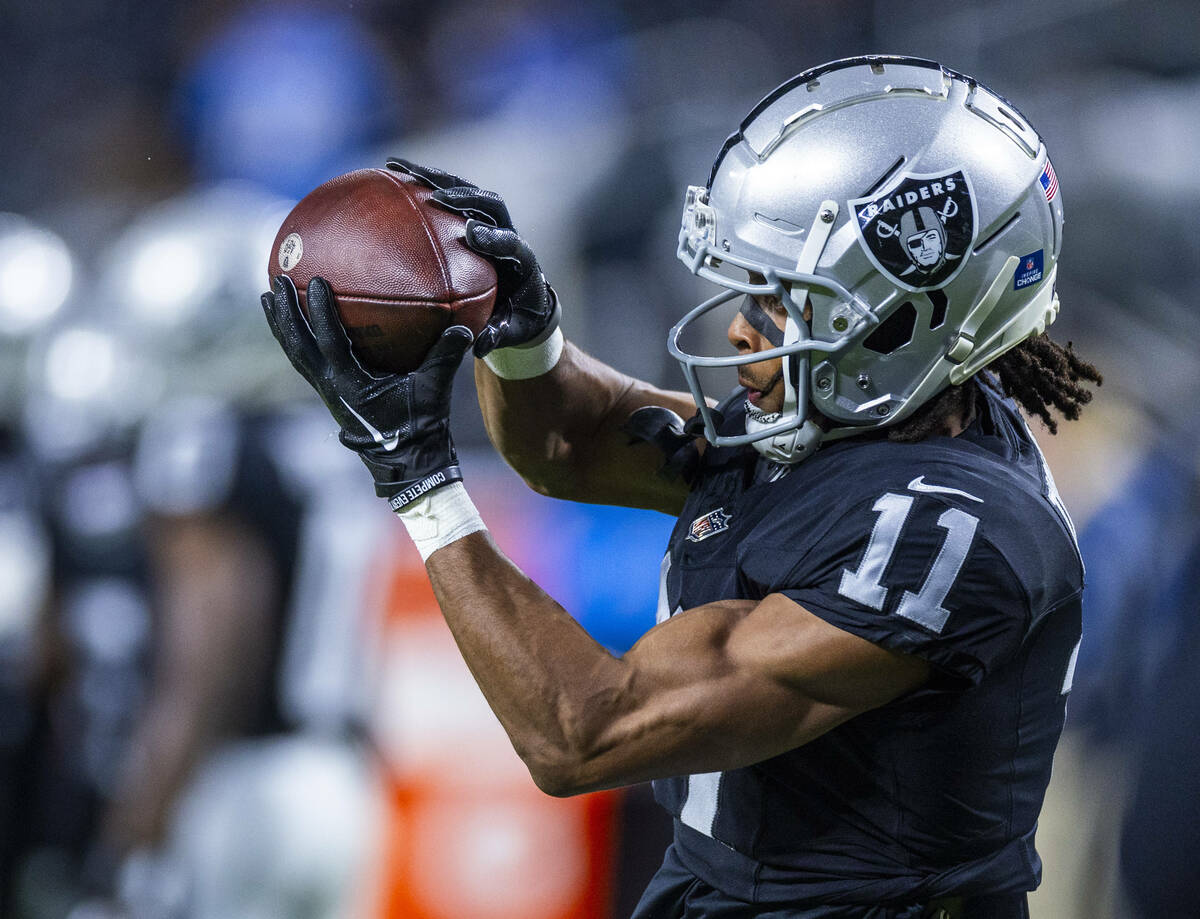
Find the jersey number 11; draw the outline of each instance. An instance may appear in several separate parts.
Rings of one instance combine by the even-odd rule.
[[[937,525],[946,531],[945,539],[923,584],[917,592],[905,590],[894,613],[940,634],[951,612],[942,606],[968,554],[980,519],[955,508],[947,508],[938,518]],[[871,508],[879,515],[873,528],[861,563],[855,572],[844,568],[839,588],[840,595],[879,611],[883,611],[888,591],[881,581],[894,552],[915,500],[912,496],[887,493],[880,497]]]

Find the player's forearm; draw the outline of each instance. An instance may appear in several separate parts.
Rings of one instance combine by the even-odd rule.
[[[812,701],[772,685],[751,694],[726,652],[729,633],[754,605],[752,601],[728,601],[689,611],[687,629],[653,630],[672,649],[661,656],[646,647],[649,636],[623,659],[614,658],[500,552],[486,532],[478,532],[438,549],[428,557],[427,568],[440,608],[474,677],[538,786],[549,794],[564,796],[674,775],[744,766],[748,750],[758,759],[783,751],[791,735],[757,729],[765,713],[787,711],[798,726],[808,723],[814,710]],[[750,706],[738,706],[736,699],[751,697]]]
[[[569,614],[502,554],[486,531],[470,535],[432,553],[426,566],[437,600],[463,656],[490,705],[537,784],[551,795],[578,792],[574,779],[581,763],[587,760],[598,736],[598,726],[611,721],[628,702],[630,669],[593,640]]]

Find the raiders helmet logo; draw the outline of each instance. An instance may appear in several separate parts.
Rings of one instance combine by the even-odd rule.
[[[940,288],[954,278],[974,242],[977,231],[975,203],[966,174],[961,170],[931,175],[901,174],[899,182],[883,192],[847,202],[854,213],[860,242],[873,264],[900,286],[913,291]]]

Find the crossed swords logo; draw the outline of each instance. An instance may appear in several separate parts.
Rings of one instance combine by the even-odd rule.
[[[876,218],[876,233],[882,239],[888,239],[902,235],[899,227],[888,223],[881,218]],[[942,209],[936,212],[944,226],[946,221],[956,216],[959,212],[959,206],[953,198],[948,197]]]
[[[944,286],[969,260],[970,249],[975,240],[977,227],[975,204],[969,177],[964,169],[953,167],[939,172],[898,174],[884,192],[874,192],[847,202],[859,218],[853,223],[860,245],[868,258],[881,272],[909,290],[922,290]]]

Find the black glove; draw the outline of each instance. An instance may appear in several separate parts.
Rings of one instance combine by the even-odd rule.
[[[669,480],[680,478],[688,485],[694,484],[700,461],[700,454],[695,441],[704,436],[702,418],[698,412],[685,422],[677,413],[661,406],[644,406],[635,410],[619,428],[630,437],[629,445],[645,442],[657,446],[664,454],[664,462],[659,471],[660,476]]]
[[[478,358],[497,348],[540,344],[558,327],[560,311],[556,294],[546,281],[532,252],[516,232],[503,199],[496,193],[481,189],[453,174],[394,158],[387,161],[388,168],[412,176],[435,190],[430,199],[445,208],[468,217],[464,238],[468,247],[493,263],[498,275],[498,292],[496,305],[488,322],[475,341],[474,352]]]
[[[337,317],[333,293],[324,279],[315,276],[307,287],[307,299],[311,328],[300,311],[295,287],[290,278],[282,274],[274,279],[274,292],[263,293],[262,304],[270,328],[294,366],[316,390],[340,426],[340,442],[358,453],[374,477],[378,496],[387,497],[393,509],[397,511],[426,492],[462,478],[449,431],[450,394],[454,375],[473,338],[466,326],[452,326],[445,331],[421,365],[412,373],[375,376],[364,370],[351,352],[350,342]]]

